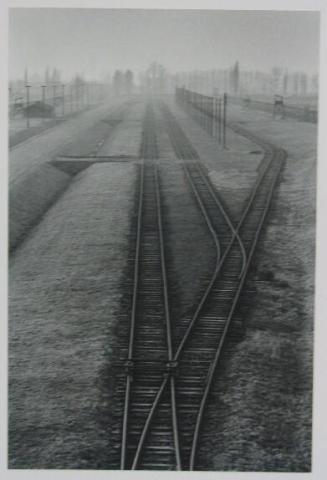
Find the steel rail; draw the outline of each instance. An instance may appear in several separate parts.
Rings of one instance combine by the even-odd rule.
[[[131,316],[130,332],[128,350],[128,361],[132,361],[133,357],[136,318],[137,306],[138,288],[138,284],[140,261],[141,230],[143,211],[144,174],[144,162],[142,158],[142,162],[140,168],[140,180],[139,195],[138,214],[137,227],[136,250],[134,265],[133,286],[133,292]],[[124,406],[123,423],[122,438],[121,461],[120,469],[125,469],[127,453],[127,437],[129,414],[129,409],[131,389],[132,375],[128,370],[126,380],[126,385]]]
[[[162,395],[168,382],[168,378],[169,376],[172,414],[172,420],[174,444],[177,470],[181,470],[182,466],[179,443],[179,437],[177,413],[176,396],[175,379],[173,375],[166,375],[155,398],[140,437],[135,455],[133,460],[132,469],[133,470],[137,469],[146,438],[147,433],[156,410],[159,404]],[[168,351],[168,360],[171,364],[173,357],[172,335],[168,290],[164,245],[162,219],[162,213],[160,195],[160,190],[157,165],[153,165],[154,171],[157,209],[157,218],[160,243],[161,271],[162,275],[165,313],[167,349]]]
[[[180,355],[183,349],[185,344],[189,337],[193,328],[204,305],[208,297],[220,271],[226,259],[228,254],[232,247],[237,235],[247,216],[252,205],[260,185],[263,179],[269,168],[272,158],[270,158],[270,161],[266,163],[265,167],[260,173],[255,183],[251,193],[250,198],[238,224],[236,228],[232,229],[234,230],[233,235],[220,261],[219,267],[215,270],[214,274],[209,283],[207,288],[202,297],[195,312],[189,325],[179,345],[175,354],[174,361],[178,361]],[[266,156],[269,155],[271,156],[271,150],[269,146],[262,162],[266,161]],[[184,163],[183,168],[188,168]],[[188,179],[192,178],[188,175]],[[214,275],[217,273],[216,277]]]
[[[243,224],[247,216],[255,198],[259,188],[267,172],[271,165],[273,159],[272,155],[271,146],[265,143],[266,148],[266,152],[263,160],[262,161],[263,165],[269,154],[270,158],[266,164],[264,169],[262,169],[258,177],[252,190],[250,198],[248,203],[237,226],[234,230],[233,236],[220,261],[220,268],[221,268],[235,240],[239,230]],[[189,337],[194,326],[198,318],[204,304],[208,296],[217,277],[210,282],[206,291],[203,296],[186,332],[185,333],[174,356],[174,361],[177,362],[182,352],[186,342]],[[146,422],[146,426],[145,431],[149,426],[150,422]],[[263,145],[263,142],[260,142],[261,146]],[[247,135],[244,132],[243,130],[243,135]]]
[[[265,220],[271,203],[275,187],[282,168],[282,161],[279,161],[279,165],[274,174],[266,200],[266,204],[254,237],[248,257],[245,270],[242,273],[236,294],[233,300],[233,303],[224,327],[223,332],[216,350],[215,356],[210,366],[206,381],[206,386],[201,400],[193,437],[189,468],[190,471],[194,470],[195,457],[199,439],[200,429],[204,415],[204,411],[212,384],[214,376],[221,354],[235,309],[239,300],[247,275],[250,264]],[[261,176],[262,179],[268,169],[272,167],[272,161],[276,159],[276,155],[281,154],[285,158],[287,152],[273,148],[273,152],[271,152],[271,145],[266,142],[258,140],[256,136],[252,134],[248,134],[245,130],[236,126],[229,127],[236,130],[251,139],[269,152],[272,156],[264,171]]]
[[[221,212],[225,220],[229,227],[232,231],[236,233],[236,238],[239,244],[243,257],[243,269],[245,268],[246,258],[246,254],[245,250],[244,245],[237,232],[235,232],[235,228],[223,206],[221,202],[217,196],[211,184],[208,180],[201,164],[201,162],[198,163],[199,169],[202,169],[202,175],[203,179],[206,183],[213,199],[216,204]],[[176,121],[166,105],[163,104],[162,108],[170,117]],[[180,150],[180,147],[174,140],[173,145],[176,150]],[[196,158],[200,158],[199,157],[192,146],[192,149],[196,155]],[[184,159],[185,150],[183,152],[183,157]],[[183,130],[179,127],[181,131]]]
[[[164,247],[164,239],[162,221],[162,213],[160,191],[160,187],[158,171],[158,166],[154,164],[157,204],[157,211],[158,225],[160,237],[160,247],[161,259],[162,275],[164,287],[164,294],[165,312],[168,353],[168,359],[171,365],[173,357],[173,353],[172,332],[170,314],[170,308],[168,298],[168,285],[166,267],[166,263]],[[171,401],[173,430],[175,451],[176,458],[177,470],[181,470],[182,463],[181,458],[179,440],[178,422],[177,415],[176,395],[175,380],[174,375],[170,375],[170,379]]]
[[[242,275],[236,294],[233,300],[233,303],[224,327],[222,335],[218,344],[214,359],[209,368],[209,372],[207,377],[206,386],[201,401],[194,432],[191,452],[189,469],[194,471],[194,467],[196,452],[198,445],[200,429],[202,422],[205,408],[210,390],[212,386],[214,376],[222,351],[230,325],[244,285],[254,252],[265,220],[269,210],[276,185],[282,167],[282,163],[280,160],[279,165],[274,174],[267,197],[267,201],[258,226],[257,227],[248,257],[246,268]]]
[[[136,459],[138,462],[139,457],[147,435],[149,428],[150,428],[152,419],[154,415],[156,409],[159,404],[163,392],[169,378],[165,376],[155,398],[143,428],[133,465],[137,466]],[[202,211],[206,221],[208,227],[213,237],[216,249],[216,264],[215,273],[219,267],[220,247],[215,231],[212,226],[210,219],[207,213],[200,197],[197,191],[194,186],[194,193]],[[172,356],[172,361],[177,361],[176,355]],[[180,470],[182,467],[180,461]]]
[[[200,314],[203,307],[220,272],[235,241],[236,237],[248,214],[252,205],[260,185],[267,171],[270,164],[270,162],[266,167],[261,173],[255,184],[250,197],[249,201],[235,230],[228,245],[225,250],[223,255],[220,260],[216,276],[212,278],[198,305],[198,306],[186,331],[180,343],[176,352],[174,360],[177,361],[183,349]]]
[[[224,208],[221,201],[211,183],[208,179],[205,172],[204,173],[204,168],[202,164],[198,163],[197,165],[199,170],[202,174],[202,177],[206,184],[208,189],[210,192],[214,201],[220,210],[225,220],[239,244],[241,250],[242,256],[242,269],[240,275],[241,276],[245,268],[246,263],[247,259],[247,255],[245,249],[244,244],[232,222],[230,218]]]
[[[134,280],[132,310],[128,354],[128,361],[133,361],[136,321],[139,284],[141,239],[143,224],[143,217],[145,186],[145,170],[148,168],[153,168],[154,178],[156,209],[157,224],[159,237],[161,275],[163,287],[164,312],[165,318],[168,361],[167,366],[171,364],[173,356],[172,335],[168,290],[162,219],[159,178],[157,166],[151,158],[151,162],[145,163],[143,157],[147,157],[146,152],[147,142],[152,141],[147,136],[143,141],[141,151],[142,158],[137,231],[136,252],[134,266]],[[173,435],[174,449],[175,453],[176,469],[181,471],[181,459],[179,443],[178,420],[177,412],[175,379],[173,375],[165,374],[164,382],[161,385],[151,406],[151,409],[146,419],[146,423],[137,444],[136,452],[132,461],[131,469],[136,470],[139,464],[148,428],[159,405],[169,379],[170,389]],[[126,383],[125,395],[121,459],[121,469],[125,469],[127,458],[127,447],[129,416],[129,408],[131,401],[131,381],[137,382],[137,378],[132,379],[132,374],[128,371]]]
[[[216,264],[215,269],[209,284],[192,319],[191,324],[183,338],[177,351],[173,358],[174,363],[177,361],[185,343],[200,313],[215,282],[224,262],[221,260],[221,250],[219,240],[205,207],[188,170],[185,164],[183,164],[183,168],[187,176],[188,180],[205,219],[208,228],[214,241],[216,249]],[[166,385],[167,381],[165,377],[149,413],[143,429],[137,450],[133,465],[133,468],[136,468],[146,436],[151,425],[151,422],[156,409],[159,404],[160,399],[164,390],[163,385]],[[234,228],[231,228],[231,223],[229,220],[228,225],[232,231],[233,235],[229,245],[229,249],[232,247],[233,243],[238,236],[239,239],[239,243],[241,243],[238,235],[238,231]],[[216,204],[220,205],[220,202],[214,197]],[[204,177],[203,171],[199,173]],[[227,258],[225,253],[223,258]],[[211,196],[213,192],[210,190]],[[224,217],[228,215],[225,213]],[[176,425],[177,423],[177,417],[176,419]]]
[[[213,238],[215,246],[216,252],[216,264],[215,271],[213,276],[212,283],[214,282],[219,269],[221,252],[220,243],[204,205],[200,196],[193,183],[192,185],[191,183],[194,194],[205,219],[208,228]],[[156,397],[153,402],[152,407],[149,413],[143,429],[133,464],[136,467],[144,443],[149,429],[150,428],[152,419],[156,409],[159,404],[160,399],[164,390],[164,387],[167,383],[167,378],[164,378]],[[171,347],[171,354],[170,361],[177,361],[176,355],[173,356],[172,345]],[[177,413],[176,414],[176,425],[177,423]],[[179,464],[181,470],[181,460]],[[177,411],[175,406],[175,413]],[[185,165],[183,165],[183,166],[185,170]],[[174,379],[171,377],[171,381]]]
[[[141,150],[140,180],[138,203],[137,224],[137,231],[135,255],[134,266],[132,303],[131,314],[130,331],[128,347],[128,353],[127,362],[133,362],[134,345],[137,310],[137,305],[139,282],[140,260],[141,239],[144,201],[144,174],[145,170],[144,163],[144,143],[142,143]],[[133,375],[128,369],[127,373],[124,406],[123,419],[122,436],[121,459],[120,469],[124,470],[126,465],[127,455],[127,443],[128,433],[129,413],[129,409],[131,393],[131,384],[133,379]]]
[[[168,381],[167,375],[163,380],[152,404],[151,409],[148,415],[138,443],[136,452],[134,457],[132,466],[132,470],[136,470],[138,465],[139,460],[142,452],[148,431],[152,421],[153,417],[160,402],[161,398],[166,386]]]

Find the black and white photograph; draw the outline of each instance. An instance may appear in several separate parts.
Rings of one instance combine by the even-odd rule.
[[[320,57],[321,13],[318,9],[239,9],[195,7],[171,8],[104,6],[9,6],[8,13],[7,153],[8,241],[6,248],[8,284],[7,353],[7,472],[42,471],[46,480],[48,471],[89,471],[92,479],[102,470],[117,476],[119,471],[214,472],[217,480],[225,473],[313,473],[313,459],[314,384],[316,322],[315,318],[317,233],[318,135],[325,136],[320,126]]]

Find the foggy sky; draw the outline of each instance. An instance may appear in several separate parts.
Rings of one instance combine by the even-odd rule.
[[[84,72],[87,78],[93,78],[118,69],[144,70],[154,60],[163,64],[170,72],[183,70],[228,68],[238,59],[241,68],[268,71],[275,65],[291,70],[318,73],[319,14],[314,12],[214,11],[132,10],[66,9],[17,9],[10,9],[9,26],[9,78],[23,77],[24,67],[28,67],[30,73],[43,73],[46,66],[59,68],[67,78],[77,72]]]

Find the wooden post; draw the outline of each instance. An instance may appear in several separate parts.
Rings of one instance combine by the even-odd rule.
[[[214,137],[215,135],[215,131],[214,133],[215,127],[215,99],[216,98],[212,97],[211,102],[211,136]]]
[[[223,147],[225,150],[226,146],[226,126],[227,108],[227,95],[228,94],[224,93],[223,100]]]
[[[56,99],[56,86],[54,83],[53,88],[53,102],[54,112],[54,116],[56,116],[56,102],[55,97]]]
[[[218,103],[218,140],[219,144],[221,144],[222,138],[222,100],[220,96]]]
[[[62,84],[62,114],[63,118],[65,114],[65,86],[66,85]]]
[[[25,85],[26,91],[26,127],[29,128],[30,126],[29,108],[30,100],[30,94],[29,90],[31,86],[32,85]]]
[[[46,96],[45,91],[46,85],[43,85],[41,86],[42,90],[42,98],[43,110],[42,121],[44,124],[45,118],[45,112],[46,114],[45,109],[46,107],[45,106]]]
[[[217,129],[218,111],[218,100],[216,96],[214,96],[214,129],[214,137],[217,138]]]
[[[88,82],[85,86],[86,90],[86,105],[88,109],[90,105],[89,90],[89,85]]]
[[[71,84],[70,87],[70,113],[74,112],[73,111],[73,84]]]

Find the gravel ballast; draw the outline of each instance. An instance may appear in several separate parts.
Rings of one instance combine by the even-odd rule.
[[[62,139],[59,143],[58,132],[49,132],[37,139],[31,139],[29,144],[25,144],[10,153],[9,217],[9,246],[11,251],[20,243],[37,223],[49,207],[67,187],[73,175],[67,175],[68,172],[55,168],[51,160],[71,155],[78,156],[95,155],[105,140],[110,139],[117,123],[121,122],[129,106],[129,102],[125,102],[114,108],[107,107],[105,117],[102,109],[97,109],[97,116],[88,112],[95,123],[89,125],[90,119],[78,118],[70,121],[66,129],[71,133],[70,138],[62,133]],[[107,123],[108,118],[115,121],[113,125]],[[34,149],[34,158],[30,157]],[[39,154],[43,149],[43,155]]]
[[[9,244],[10,250],[13,250],[19,243],[24,238],[46,210],[67,187],[72,178],[69,175],[49,164],[37,165],[29,174],[24,176],[18,187],[12,188],[9,192]]]

